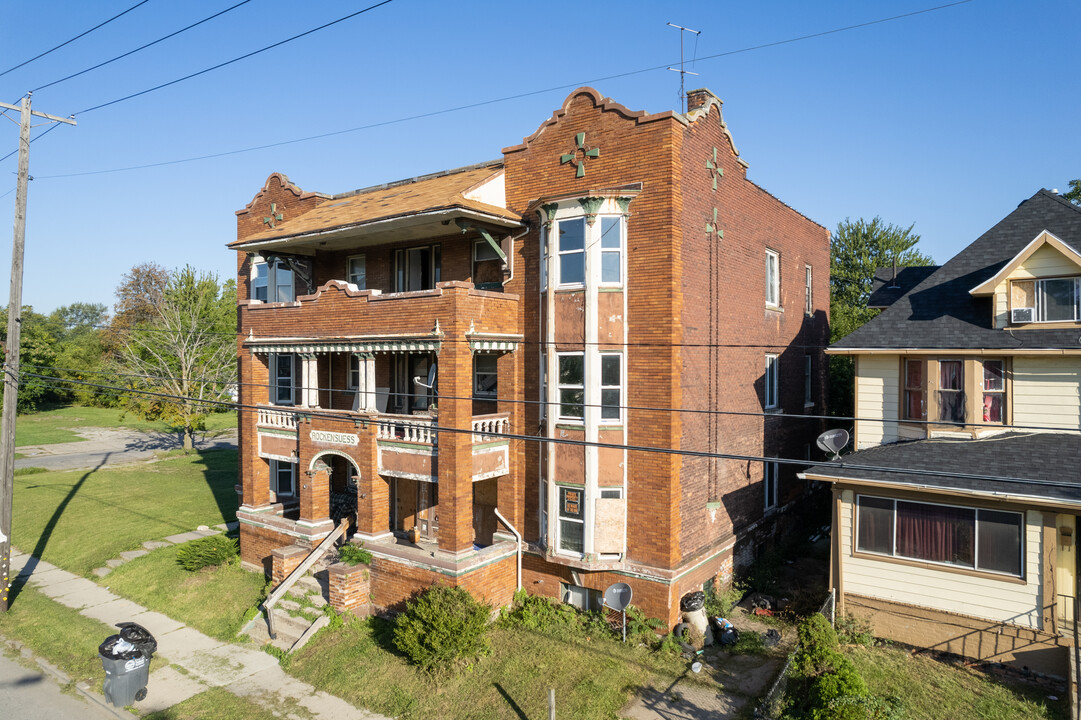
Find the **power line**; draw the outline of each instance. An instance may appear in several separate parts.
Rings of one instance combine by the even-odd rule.
[[[1077,489],[1081,486],[1075,482],[1031,479],[1019,477],[871,465],[837,462],[822,463],[800,459],[702,451],[611,443],[511,433],[489,432],[478,433],[472,429],[455,428],[431,424],[432,433],[483,435],[495,438],[531,442],[605,448],[671,455],[726,459],[744,462],[756,462],[806,466],[821,465],[852,470],[888,472],[921,476],[944,477]],[[381,427],[393,428],[401,423],[376,417],[366,419],[331,411],[306,408],[283,412],[302,417],[318,418],[355,425],[359,422]],[[219,401],[148,391],[135,391],[134,393],[176,402],[229,408],[241,412],[257,412],[269,408],[226,401]],[[23,374],[43,379],[71,382],[112,391],[129,392],[122,388],[82,381],[66,381],[61,378],[30,373]]]
[[[392,2],[394,0],[382,0],[382,1],[358,11],[259,49],[199,71],[117,99],[96,105],[75,113],[76,115],[86,113],[132,99],[208,73],[262,53],[342,22]]]
[[[39,176],[44,179],[56,179],[131,171],[213,159],[327,138],[487,106],[561,90],[599,83],[665,69],[672,63],[659,65],[545,88],[393,119],[371,123],[350,128],[244,148],[172,160],[109,169]],[[907,18],[916,15],[942,10],[967,3],[974,0],[961,0],[955,2],[912,12],[834,29],[714,54],[696,59],[709,60],[769,48]]]
[[[932,420],[911,420],[896,418],[871,418],[782,412],[723,410],[700,408],[673,408],[631,405],[606,405],[594,403],[565,403],[558,401],[534,400],[502,397],[490,398],[480,398],[473,396],[452,396],[440,393],[434,399],[465,400],[548,407],[569,404],[576,406],[601,408],[606,407],[629,411],[716,416],[728,416],[766,418],[774,420],[809,420],[859,423],[903,424],[928,426],[949,426],[955,424]],[[56,372],[69,372],[116,377],[163,381],[178,381],[180,377],[68,368],[25,363],[21,366]],[[964,426],[981,429],[1067,432],[1071,429],[1058,426],[1027,425],[983,422],[971,422]],[[263,383],[187,378],[188,383],[258,388],[274,387],[271,383]],[[293,385],[293,390],[324,392],[334,395],[352,395],[357,392],[357,388],[338,388],[331,386],[315,386]],[[415,397],[411,392],[387,392],[388,397]],[[294,408],[298,407],[284,405],[279,408]]]
[[[243,0],[238,3],[176,31],[113,58],[46,84],[36,88],[31,92],[37,92],[82,75],[105,66],[183,33],[229,12],[250,2],[252,0]]]
[[[0,73],[1,77],[36,60],[41,58],[75,41],[125,15],[150,1],[148,0],[141,0],[137,4],[72,38],[52,48],[10,68]]]

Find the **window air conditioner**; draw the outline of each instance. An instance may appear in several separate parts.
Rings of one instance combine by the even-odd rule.
[[[1028,307],[1024,308],[1013,308],[1011,314],[1011,323],[1028,323],[1034,321],[1034,308]]]

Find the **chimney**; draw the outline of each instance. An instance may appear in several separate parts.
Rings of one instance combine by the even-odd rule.
[[[687,113],[691,112],[707,105],[710,98],[720,101],[709,89],[702,88],[688,91],[686,99],[687,103]]]

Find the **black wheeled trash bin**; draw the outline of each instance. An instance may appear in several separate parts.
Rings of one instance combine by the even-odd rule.
[[[125,622],[116,624],[120,630],[119,634],[109,636],[99,647],[99,654],[106,674],[103,691],[108,702],[118,707],[128,706],[146,697],[150,661],[157,648],[156,639],[143,627],[135,623]]]

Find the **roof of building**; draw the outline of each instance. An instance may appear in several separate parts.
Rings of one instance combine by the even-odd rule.
[[[455,209],[467,210],[514,222],[521,222],[521,216],[511,210],[466,197],[470,191],[502,171],[502,160],[485,163],[375,186],[332,196],[313,209],[294,218],[287,218],[276,226],[233,242],[230,246],[287,238],[425,213]]]
[[[1021,496],[1081,503],[1081,435],[1074,433],[1030,433],[1012,432],[974,440],[935,439],[900,442],[863,450],[844,456],[840,462],[821,463],[805,469],[805,474],[817,479],[860,480],[899,485],[911,489],[919,487],[952,490],[967,494],[976,493]],[[923,475],[885,470],[866,470],[859,466],[935,471],[942,475]],[[997,480],[979,479],[970,476],[995,476],[1009,479]]]
[[[889,306],[937,270],[939,266],[914,266],[895,268],[891,267],[877,268],[872,281],[872,290],[867,303],[869,308],[882,309]]]
[[[1081,209],[1053,192],[1040,190],[997,224],[887,307],[882,313],[831,346],[838,349],[888,349],[899,348],[958,349],[1000,349],[1081,348],[1078,329],[1026,329],[1017,333],[993,328],[992,297],[973,297],[968,292],[994,275],[1045,229],[1081,253]]]

